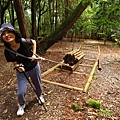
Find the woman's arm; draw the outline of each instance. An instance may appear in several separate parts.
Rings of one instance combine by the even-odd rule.
[[[32,40],[33,44],[32,47],[33,55],[32,56],[32,60],[30,61],[34,61],[36,58],[37,56],[38,58],[38,55],[36,53],[36,41],[34,40]],[[40,59],[43,60],[44,60],[46,59],[39,56],[39,60]]]
[[[36,41],[34,40],[32,40],[33,45],[32,46],[32,53],[33,51],[32,60],[30,61],[34,61],[36,58],[36,54],[35,56],[36,52]]]
[[[33,54],[36,54],[36,41],[34,40],[32,40],[33,46],[32,44],[32,48]]]

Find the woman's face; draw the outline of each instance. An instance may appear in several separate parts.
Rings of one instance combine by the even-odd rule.
[[[2,35],[2,39],[6,42],[8,43],[11,42],[15,41],[15,36],[16,38],[15,33],[12,32],[8,30],[7,30],[3,32]]]

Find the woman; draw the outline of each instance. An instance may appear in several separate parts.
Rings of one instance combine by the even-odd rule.
[[[8,24],[2,24],[0,30],[0,37],[3,42],[4,42],[5,48],[5,52],[4,50],[5,57],[7,61],[8,62],[12,62],[16,70],[17,82],[18,86],[18,90],[17,92],[19,105],[17,113],[18,116],[22,116],[24,114],[25,102],[25,96],[27,88],[27,80],[23,73],[24,71],[27,75],[27,76],[31,77],[33,85],[35,86],[37,96],[40,98],[39,104],[41,101],[42,103],[40,104],[44,103],[44,99],[42,95],[41,80],[41,73],[39,64],[36,60],[36,55],[35,57],[36,51],[36,41],[32,39],[26,39],[22,38],[20,33],[16,31],[12,25]],[[22,63],[22,67],[21,65]],[[42,57],[41,58],[42,60]]]

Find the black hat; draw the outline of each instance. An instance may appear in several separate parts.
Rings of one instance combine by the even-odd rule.
[[[7,30],[15,33],[18,37],[22,37],[20,33],[14,29],[14,27],[10,24],[5,23],[1,25],[0,30],[0,39],[2,35],[5,30]]]

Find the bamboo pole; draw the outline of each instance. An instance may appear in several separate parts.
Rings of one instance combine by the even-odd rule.
[[[83,92],[87,92],[90,85],[95,71],[98,64],[98,61],[100,57],[100,50],[99,52],[100,48],[98,45],[98,55],[95,63],[90,74],[90,77],[89,77],[87,82],[83,90]]]
[[[80,66],[89,67],[93,67],[93,65],[85,64],[79,64]]]
[[[77,57],[78,61],[79,60],[85,56],[85,55],[86,54],[82,53],[78,56]]]
[[[81,58],[75,65],[71,67],[73,72],[77,67],[78,67],[80,63],[82,63],[84,55],[82,56],[81,57]]]
[[[42,74],[42,78],[43,78],[50,73],[56,69],[54,68],[58,68],[56,67],[60,66],[60,64],[58,64],[54,66],[43,73]],[[62,63],[61,62],[61,64],[62,64]]]
[[[84,57],[84,61],[85,60],[95,61],[97,59],[92,59]]]
[[[74,54],[80,50],[76,49],[74,50],[67,53],[68,54]]]
[[[94,72],[95,72],[96,67],[98,63],[98,61],[96,61],[92,70],[89,77],[87,82],[83,90],[83,92],[87,92],[92,80]]]
[[[87,77],[91,75],[90,74],[84,73],[73,71],[72,72],[73,74],[84,75]]]
[[[82,52],[82,51],[79,50],[75,53],[73,54],[76,56]]]
[[[75,59],[76,57],[79,61],[79,58],[82,58],[80,57],[84,55],[84,56],[86,55],[82,52],[78,53],[80,54],[75,55]]]
[[[42,82],[55,85],[62,87],[67,88],[72,90],[83,91],[83,88],[79,88],[77,87],[71,86],[64,84],[59,83],[50,81],[43,79],[42,78]]]
[[[59,70],[66,72],[68,72],[70,74],[74,74],[83,75],[87,77],[89,77],[90,74],[85,73],[76,71],[72,71],[64,69],[56,68],[54,69]]]

